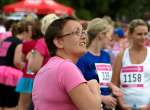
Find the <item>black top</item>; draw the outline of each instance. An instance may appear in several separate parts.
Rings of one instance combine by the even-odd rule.
[[[22,43],[22,41],[16,37],[9,37],[4,40],[0,42],[0,65],[3,66],[1,65],[15,67],[14,63],[13,62],[15,51],[16,47],[21,43]]]

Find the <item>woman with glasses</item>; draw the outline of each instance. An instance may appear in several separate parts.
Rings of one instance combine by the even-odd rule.
[[[113,85],[109,83],[111,82],[112,70],[110,57],[108,53],[104,51],[104,50],[110,41],[111,39],[110,33],[109,33],[112,26],[109,25],[108,22],[100,18],[95,18],[88,23],[87,29],[88,37],[89,39],[87,49],[88,47],[88,52],[87,52],[78,60],[77,65],[79,67],[83,74],[86,80],[96,79],[100,83],[101,87],[100,89],[102,94],[102,103],[106,106],[102,108],[105,110],[108,109],[113,108],[116,106],[117,102],[117,100],[113,97],[109,94],[111,94],[111,90],[108,86],[112,87]]]
[[[100,110],[101,99],[100,96],[99,91],[99,87],[98,83],[94,80],[88,81],[85,80],[80,71],[76,66],[75,64],[79,57],[86,52],[86,37],[81,25],[79,22],[72,18],[66,17],[68,18],[64,18],[58,19],[52,22],[49,26],[46,32],[45,36],[45,40],[52,57],[49,60],[47,64],[42,67],[36,76],[34,81],[32,97],[35,108],[33,109],[38,110]]]

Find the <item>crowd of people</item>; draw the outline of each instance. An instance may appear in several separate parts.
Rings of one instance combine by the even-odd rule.
[[[135,19],[125,26],[116,26],[115,22],[109,17],[105,16],[102,18],[95,18],[82,24],[79,20],[72,17],[60,17],[54,14],[49,14],[40,19],[36,18],[25,19],[21,21],[14,22],[6,21],[0,18],[0,110],[150,110],[150,72],[149,68],[150,64],[150,42],[148,34],[149,32],[147,23],[141,19]]]

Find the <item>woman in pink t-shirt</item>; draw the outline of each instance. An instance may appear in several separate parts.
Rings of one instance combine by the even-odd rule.
[[[58,19],[53,22],[49,26],[45,35],[45,40],[49,50],[49,53],[51,53],[51,57],[47,63],[42,67],[36,76],[34,82],[32,96],[33,101],[35,109],[36,110],[100,110],[101,100],[99,92],[99,87],[98,83],[94,80],[87,82],[82,75],[80,71],[76,66],[75,64],[79,57],[85,53],[86,51],[86,45],[87,41],[85,32],[82,28],[81,24],[73,18],[67,17],[68,18],[64,18]]]

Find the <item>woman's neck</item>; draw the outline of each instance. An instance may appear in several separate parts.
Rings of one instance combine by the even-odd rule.
[[[131,48],[131,50],[139,52],[140,51],[144,50],[146,48],[143,46],[132,45]]]
[[[88,48],[88,51],[93,54],[97,56],[101,55],[100,54],[100,50],[103,48],[99,45],[98,46],[95,42],[95,44],[91,44]]]
[[[64,53],[66,52],[57,51],[56,55],[59,57],[63,58],[64,59],[70,59],[75,65],[79,57],[74,56]]]
[[[21,40],[23,40],[23,38],[22,34],[19,34],[15,36],[17,37],[17,38]]]

